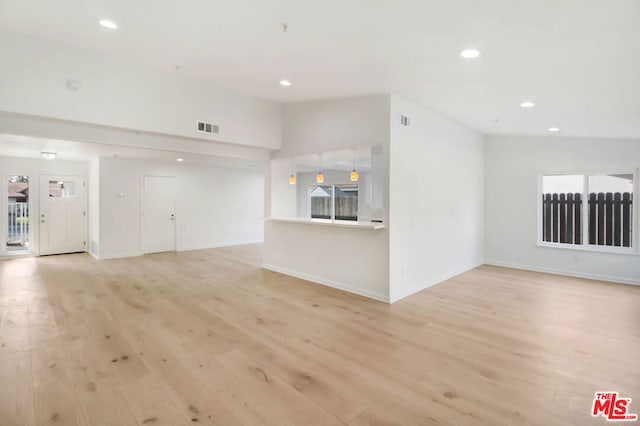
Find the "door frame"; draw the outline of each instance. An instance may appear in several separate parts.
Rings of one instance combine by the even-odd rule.
[[[85,232],[85,240],[84,251],[85,253],[89,252],[90,241],[89,230],[89,212],[88,208],[89,204],[89,188],[87,176],[86,174],[75,174],[63,173],[59,174],[46,172],[48,173],[40,173],[38,176],[38,212],[37,216],[38,230],[37,235],[33,238],[37,238],[37,251],[33,252],[38,256],[42,256],[40,249],[40,219],[42,211],[42,207],[40,202],[43,192],[47,190],[46,188],[41,188],[40,184],[43,176],[70,177],[79,177],[82,179],[84,191],[84,203],[83,208],[84,212]]]
[[[146,195],[145,178],[174,178],[174,185],[176,181],[176,177],[169,175],[150,175],[143,175],[141,181],[140,215],[141,223],[140,253],[143,255],[148,254],[145,250],[145,238],[146,234],[145,223],[145,199]],[[176,206],[176,187],[174,186],[173,208],[174,212],[174,225],[173,252],[177,251],[178,216]]]
[[[39,182],[34,182],[34,178],[35,174],[31,172],[21,173],[15,173],[3,172],[2,175],[3,182],[0,188],[0,195],[2,198],[0,205],[0,215],[2,215],[0,221],[1,226],[0,232],[0,236],[2,244],[0,248],[0,257],[9,257],[32,256],[39,255],[39,232],[38,227],[34,226],[32,222],[34,217],[38,218],[39,212],[39,203],[34,199],[39,197]],[[14,254],[10,254],[6,247],[7,229],[8,224],[7,220],[8,216],[8,176],[29,176],[29,199],[28,203],[29,215],[29,230],[28,234],[29,244],[28,252]],[[38,215],[35,215],[36,210],[38,210]]]

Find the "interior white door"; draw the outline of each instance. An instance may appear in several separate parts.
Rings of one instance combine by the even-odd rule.
[[[86,251],[87,227],[86,207],[87,203],[85,179],[80,176],[40,175],[39,233],[39,254],[44,255],[78,252]]]
[[[175,183],[173,177],[145,176],[143,186],[143,253],[150,253],[174,251],[176,246],[175,235],[176,230],[175,225]]]

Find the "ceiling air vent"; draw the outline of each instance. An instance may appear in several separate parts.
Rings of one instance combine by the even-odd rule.
[[[408,116],[402,115],[401,116],[401,125],[403,126],[407,126],[407,128],[410,124],[410,120]]]
[[[207,133],[219,133],[219,125],[209,123],[202,121],[198,121],[197,124],[197,130],[198,132]]]

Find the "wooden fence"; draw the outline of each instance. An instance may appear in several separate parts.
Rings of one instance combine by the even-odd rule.
[[[633,194],[629,192],[623,193],[590,193],[588,201],[588,244],[614,246],[630,247],[632,239],[632,210]],[[542,221],[543,241],[573,244],[582,244],[582,228],[583,224],[582,193],[555,193],[553,194],[543,194]]]
[[[326,219],[332,219],[332,206],[335,220],[343,220],[358,221],[358,194],[357,185],[322,185],[320,186],[311,186],[310,194],[311,206],[311,218]]]

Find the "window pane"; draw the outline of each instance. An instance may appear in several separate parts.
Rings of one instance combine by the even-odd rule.
[[[312,185],[310,188],[311,212],[311,218],[331,219],[332,201],[332,187],[328,185]]]
[[[358,221],[358,184],[352,184],[350,185],[335,185],[335,220],[343,220]]]
[[[542,241],[570,244],[582,244],[583,222],[582,213],[584,185],[584,175],[553,175],[543,176],[542,183]]]
[[[75,183],[74,181],[49,181],[49,197],[60,198],[73,198],[76,196]]]
[[[589,202],[588,218],[589,222],[589,244],[593,245],[627,247],[631,247],[632,242],[633,202],[633,174],[605,174],[588,176]]]
[[[28,252],[29,244],[29,176],[13,175],[8,177],[7,196],[8,218],[6,232],[6,249],[8,253]]]
[[[580,193],[584,192],[584,175],[552,175],[550,176],[543,176],[543,194],[564,193]]]

